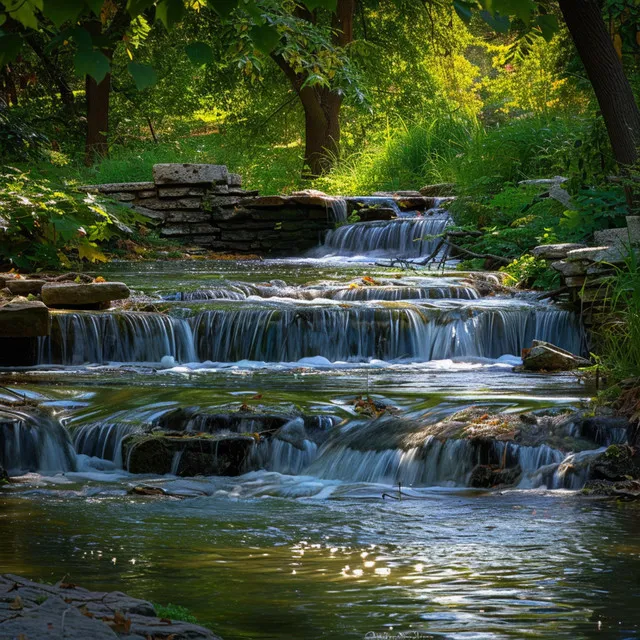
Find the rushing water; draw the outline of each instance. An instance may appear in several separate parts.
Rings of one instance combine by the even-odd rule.
[[[436,215],[339,226],[309,258],[254,263],[206,262],[110,265],[109,279],[123,279],[135,289],[129,311],[54,313],[52,337],[41,341],[39,367],[1,374],[7,401],[20,394],[42,405],[39,417],[13,408],[0,415],[0,463],[14,473],[28,473],[0,492],[1,569],[49,580],[67,575],[88,588],[122,590],[147,599],[186,606],[224,638],[365,638],[367,633],[472,639],[638,637],[637,584],[640,550],[634,543],[636,508],[588,501],[569,491],[581,488],[591,461],[606,443],[624,441],[624,433],[598,434],[585,451],[433,437],[430,426],[473,404],[490,413],[531,411],[552,421],[565,409],[581,407],[594,390],[574,376],[514,373],[522,349],[539,338],[580,353],[583,344],[580,323],[570,311],[504,292],[484,297],[472,276],[456,272],[398,271],[378,265],[381,256],[413,259],[433,254],[448,217]],[[176,452],[168,476],[134,476],[121,452],[124,438],[159,427],[197,433],[264,434],[252,444],[239,477],[178,478],[183,454]],[[516,488],[501,493],[466,489],[476,464],[505,464],[522,470]],[[355,403],[362,395],[389,411],[375,420],[359,414]],[[139,483],[164,489],[164,497],[131,496],[126,490]],[[577,443],[580,431],[568,421],[557,434]]]

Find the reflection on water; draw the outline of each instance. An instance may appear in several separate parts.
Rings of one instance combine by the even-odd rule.
[[[70,499],[62,490],[58,499],[53,491],[46,501],[3,498],[0,514],[4,531],[0,555],[2,569],[54,581],[69,573],[72,580],[94,589],[121,589],[153,601],[183,604],[227,640],[243,638],[363,638],[367,632],[421,631],[448,638],[636,638],[640,621],[637,606],[640,547],[633,543],[638,507],[594,503],[568,496],[513,492],[502,495],[473,495],[434,491],[415,501],[352,500],[296,501],[272,498],[236,502],[214,496],[183,500],[112,497]]]

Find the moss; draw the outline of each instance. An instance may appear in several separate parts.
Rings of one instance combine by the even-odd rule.
[[[623,455],[623,451],[619,446],[614,444],[609,446],[605,452],[604,457],[608,459],[619,459]]]

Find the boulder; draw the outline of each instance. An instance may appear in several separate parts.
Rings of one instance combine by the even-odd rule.
[[[531,250],[531,253],[534,257],[547,260],[558,260],[565,259],[569,253],[569,252],[580,249],[584,249],[587,245],[576,243],[564,243],[558,244],[540,245]]]
[[[581,367],[590,366],[590,361],[567,351],[547,342],[533,340],[532,348],[523,350],[523,369],[531,371],[570,371]]]
[[[431,197],[445,197],[454,195],[455,187],[455,183],[438,183],[430,185],[426,185],[419,190],[420,194],[424,196]]]
[[[594,241],[597,245],[613,247],[619,248],[624,251],[633,245],[629,229],[625,227],[623,228],[619,228],[600,230],[594,231]]]
[[[5,338],[30,338],[49,335],[50,331],[49,311],[43,302],[36,301],[14,301],[0,306],[0,337]]]
[[[477,465],[472,471],[469,480],[469,486],[476,488],[490,488],[498,486],[513,485],[518,482],[522,474],[522,470],[520,466],[505,468],[501,468],[494,465]]]
[[[573,277],[585,275],[587,272],[587,268],[590,262],[584,261],[574,261],[568,262],[563,260],[563,261],[552,262],[551,267],[565,277]]]
[[[227,184],[228,180],[228,172],[227,167],[223,165],[203,164],[184,164],[172,163],[170,164],[157,164],[153,166],[153,177],[156,185],[187,184],[205,184],[218,183]]]
[[[75,309],[96,308],[114,300],[127,299],[130,295],[130,290],[124,283],[116,282],[100,282],[87,284],[63,283],[51,283],[43,286],[41,295],[44,303],[48,306],[56,308]]]
[[[35,295],[39,295],[45,282],[44,280],[36,279],[11,279],[6,282],[6,285],[12,294],[17,295],[26,296],[30,294]]]
[[[604,246],[589,247],[572,250],[566,255],[566,260],[572,261],[577,260],[585,260],[591,262],[601,262],[615,264],[619,264],[623,263],[627,257],[627,251],[620,248],[603,245]]]
[[[640,453],[631,447],[625,444],[618,445],[614,444],[610,446],[592,462],[590,470],[591,479],[600,480],[619,481],[633,479],[640,479]]]
[[[161,474],[174,473],[181,476],[210,475],[218,475],[235,476],[243,473],[245,460],[255,441],[254,437],[243,435],[219,436],[195,436],[178,432],[155,432],[150,435],[132,435],[124,439],[122,445],[123,460],[127,460],[127,470],[132,473],[148,473]]]

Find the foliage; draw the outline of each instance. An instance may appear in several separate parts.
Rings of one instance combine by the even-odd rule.
[[[630,214],[625,196],[622,188],[608,187],[610,188],[589,188],[580,190],[572,199],[573,208],[566,210],[560,223],[561,229],[567,231],[570,237],[580,240],[590,239],[594,231],[611,228],[617,228],[625,226],[625,216]]]
[[[526,288],[551,289],[559,284],[559,274],[550,268],[546,260],[538,259],[533,256],[525,254],[521,257],[516,259],[508,265],[499,270],[506,273],[512,278],[513,283]]]
[[[92,194],[73,194],[66,186],[44,179],[34,179],[29,174],[5,166],[5,172],[0,175],[0,208],[3,228],[0,234],[0,262],[6,266],[12,266],[22,269],[52,269],[71,266],[72,261],[105,262],[106,258],[100,247],[119,235],[124,226],[114,212],[109,212],[104,204]]]
[[[197,618],[185,607],[168,603],[167,605],[163,605],[156,603],[152,603],[157,617],[177,621],[181,621],[194,624],[198,624]]]
[[[630,251],[623,267],[618,268],[607,287],[607,300],[610,317],[598,334],[603,364],[610,370],[614,383],[631,377],[636,378],[640,377],[640,263],[636,251]]]
[[[0,155],[4,157],[10,157],[23,160],[28,160],[36,158],[42,153],[43,149],[48,141],[45,135],[31,127],[21,119],[12,114],[6,112],[0,111]]]

